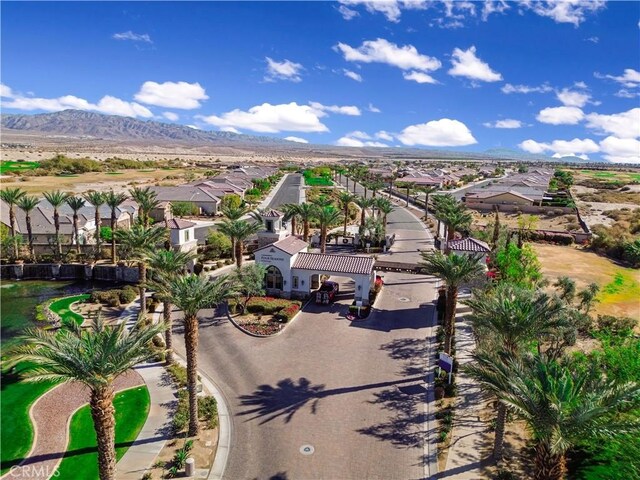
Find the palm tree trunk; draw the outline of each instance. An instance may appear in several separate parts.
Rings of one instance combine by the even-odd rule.
[[[326,251],[326,246],[327,230],[327,226],[322,224],[321,228],[320,247],[320,249],[323,255]]]
[[[101,223],[101,219],[98,206],[96,206],[95,218],[96,232],[95,230],[96,252],[96,259],[100,256],[101,250],[101,239],[100,235]]]
[[[343,235],[345,238],[347,234],[348,216],[348,204],[346,204],[344,210],[344,224]]]
[[[76,253],[80,254],[81,252],[79,242],[78,221],[78,217],[77,212],[74,212],[73,219],[74,239],[76,246]]]
[[[112,210],[111,219],[111,233],[112,237],[111,242],[111,252],[112,262],[115,266],[117,260],[116,253],[116,242],[115,235],[116,225],[115,210]]]
[[[297,224],[295,215],[291,217],[291,229],[292,235],[296,235],[296,230]]]
[[[235,239],[231,238],[231,258],[232,262],[235,262],[236,260],[235,247],[236,243]]]
[[[243,241],[239,239],[237,240],[236,241],[235,248],[236,264],[238,269],[242,268],[243,260]]]
[[[534,480],[561,480],[565,478],[566,474],[566,460],[563,454],[553,454],[550,446],[545,441],[541,441],[536,447],[534,474]]]
[[[57,209],[54,209],[54,223],[56,239],[56,249],[58,260],[60,260],[62,256],[62,251],[60,237],[59,232],[60,228],[59,219],[59,215]]]
[[[110,385],[106,387],[98,390],[91,390],[90,407],[97,439],[98,462],[99,476],[100,480],[114,480],[116,468],[115,435],[115,409],[113,405],[114,392],[113,387]]]
[[[361,209],[361,214],[360,223],[362,227],[364,227],[366,218],[366,210],[363,206]]]
[[[309,221],[308,219],[304,219],[303,224],[303,241],[307,242],[309,237]]]
[[[189,317],[184,319],[185,327],[185,347],[187,355],[187,387],[189,395],[189,423],[188,436],[195,436],[199,434],[198,412],[197,391],[197,359],[198,337],[198,326],[197,317]]]
[[[365,200],[367,198],[367,194],[368,190],[366,186],[364,185],[363,184],[364,192],[364,196]]]
[[[410,189],[410,187],[407,187],[406,190],[406,206],[409,207]]]
[[[428,205],[429,197],[429,193],[426,193],[425,204],[425,219],[428,221],[429,210]]]
[[[32,231],[31,218],[28,212],[26,212],[26,222],[28,237],[29,244],[29,248],[31,260],[35,262],[35,256]]]
[[[16,224],[14,207],[12,203],[9,207],[10,226],[13,244],[14,255],[17,259],[18,255],[18,243],[16,235]]]
[[[171,311],[172,305],[170,301],[166,300],[163,303],[163,319],[165,326],[165,332],[166,364],[171,365],[174,361],[173,357],[172,340],[172,318]]]
[[[457,302],[458,288],[454,286],[449,286],[447,290],[447,295],[446,297],[447,305],[445,317],[445,353],[451,355],[453,341],[453,337],[455,334],[455,318]]]
[[[147,313],[146,292],[146,265],[144,261],[138,261],[138,272],[139,274],[138,285],[140,300],[140,310],[139,317],[141,318],[145,317]]]
[[[507,413],[506,406],[502,402],[498,402],[497,411],[495,434],[493,452],[493,456],[496,461],[502,460],[504,438]]]

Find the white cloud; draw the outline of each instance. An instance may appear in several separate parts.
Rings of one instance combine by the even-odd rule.
[[[591,37],[585,38],[585,41],[588,41],[592,43],[597,44],[599,43],[599,37],[597,36],[593,36]]]
[[[498,120],[494,122],[489,122],[483,123],[484,126],[489,128],[508,129],[515,129],[520,128],[524,125],[521,121],[513,119],[504,119],[502,120]]]
[[[456,47],[452,54],[452,60],[453,67],[447,72],[453,76],[460,76],[475,80],[487,82],[502,81],[502,75],[492,70],[488,64],[479,59],[476,55],[476,46],[471,46],[468,50],[462,50]]]
[[[586,115],[587,127],[621,138],[635,138],[640,137],[640,108],[635,108],[624,112],[608,115],[593,113]]]
[[[597,143],[590,139],[581,139],[575,138],[569,141],[561,140],[555,140],[550,143],[538,142],[534,140],[530,139],[524,141],[518,145],[523,150],[535,154],[540,154],[552,152],[554,157],[557,158],[568,156],[577,156],[581,158],[587,159],[586,155],[592,153],[596,153],[601,150]]]
[[[563,105],[571,107],[582,107],[588,103],[591,97],[588,93],[583,92],[573,91],[567,88],[565,88],[556,94],[558,99]]]
[[[2,107],[7,109],[28,110],[60,111],[68,109],[74,109],[90,111],[95,111],[100,113],[125,116],[148,118],[153,117],[153,113],[145,107],[135,102],[128,102],[109,95],[103,97],[97,104],[93,104],[85,99],[70,95],[54,98],[27,97],[13,93],[8,86],[3,85],[2,91],[4,98],[10,93],[10,101],[2,103]]]
[[[345,20],[350,20],[357,16],[360,16],[358,12],[345,6],[346,5],[339,5],[338,10]]]
[[[171,121],[176,121],[179,119],[179,115],[173,112],[163,112],[162,115],[167,119]]]
[[[598,11],[605,7],[605,0],[521,0],[520,5],[530,9],[538,15],[550,18],[559,23],[570,23],[577,27],[585,20],[587,15]]]
[[[218,116],[214,115],[204,117],[200,116],[201,120],[209,124],[221,127],[232,127],[264,133],[277,133],[283,131],[316,132],[328,132],[328,128],[321,122],[319,112],[309,105],[300,105],[293,102],[288,104],[280,104],[274,105],[267,103],[255,106],[246,111],[236,109]]]
[[[465,124],[457,120],[452,120],[447,118],[428,122],[423,124],[412,125],[405,128],[397,137],[404,145],[419,145],[439,147],[472,145],[478,143],[470,131]]]
[[[483,2],[482,19],[483,21],[487,21],[488,17],[493,13],[502,13],[510,8],[506,0],[500,0],[496,1],[486,0]]]
[[[600,142],[600,147],[604,158],[609,161],[619,163],[640,163],[640,140],[629,138],[618,138],[614,136],[609,136]]]
[[[294,82],[301,82],[301,74],[304,67],[300,64],[286,59],[281,62],[276,61],[269,57],[265,57],[267,64],[267,70],[264,79],[266,81],[286,80]]]
[[[11,98],[13,97],[13,93],[11,88],[5,85],[0,83],[0,97],[5,98]]]
[[[309,141],[303,138],[294,136],[288,136],[283,139],[292,142],[307,144],[309,143]]]
[[[139,92],[134,97],[135,99],[146,104],[169,108],[186,109],[195,109],[201,106],[200,102],[208,99],[204,88],[198,83],[188,83],[183,81],[158,83],[153,81],[146,81],[141,87]]]
[[[618,92],[614,93],[614,95],[620,98],[634,98],[640,96],[640,91],[636,91],[634,92],[623,88],[618,91]]]
[[[372,112],[373,113],[381,113],[381,110],[373,105],[372,103],[369,103],[368,107],[368,111]]]
[[[388,141],[393,141],[393,138],[391,134],[383,130],[379,131],[373,136],[378,139]]]
[[[506,94],[517,93],[527,94],[532,93],[545,93],[550,92],[554,89],[549,85],[545,83],[539,86],[513,85],[508,83],[502,87],[501,91]]]
[[[434,84],[438,83],[434,78],[427,74],[423,72],[413,71],[408,72],[404,72],[402,77],[406,80],[412,80],[418,83],[423,84],[425,83]]]
[[[350,106],[324,105],[318,102],[309,102],[309,104],[316,114],[320,117],[324,116],[327,112],[345,115],[352,116],[360,116],[362,111],[356,106]]]
[[[339,10],[343,17],[347,20],[358,14],[354,10],[346,7],[360,5],[364,6],[369,13],[381,13],[390,21],[395,23],[399,21],[401,14],[400,8],[397,1],[393,0],[340,0],[341,5],[345,10]]]
[[[605,75],[595,72],[594,75],[596,78],[613,80],[614,81],[621,84],[623,86],[629,88],[635,88],[640,86],[640,72],[630,68],[624,70],[623,74],[618,76],[610,75]]]
[[[237,129],[233,127],[227,126],[224,127],[221,127],[219,130],[223,132],[228,132],[238,134],[242,133]]]
[[[379,39],[364,41],[360,47],[355,48],[343,43],[339,43],[333,48],[341,53],[346,61],[368,63],[381,63],[390,65],[405,70],[414,70],[426,72],[437,70],[441,67],[441,63],[438,59],[419,53],[417,49],[412,45],[399,46],[384,39],[378,38]]]
[[[372,137],[365,132],[361,131],[354,131],[347,134],[336,141],[336,145],[350,147],[387,147],[389,146],[381,142],[372,141]]]
[[[577,107],[561,106],[563,107],[551,107],[541,110],[536,117],[539,122],[555,125],[559,125],[563,124],[568,125],[574,125],[580,122],[584,117],[583,111]]]
[[[125,31],[127,32],[116,33],[112,35],[112,38],[116,40],[128,40],[138,42],[142,42],[152,44],[153,42],[148,34],[138,34],[131,31]]]
[[[362,82],[362,76],[356,72],[350,70],[344,69],[343,72],[345,76],[354,80],[358,82]]]

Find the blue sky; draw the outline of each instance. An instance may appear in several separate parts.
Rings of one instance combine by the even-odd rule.
[[[352,146],[405,146],[475,151],[504,147],[553,156],[575,155],[618,162],[640,162],[640,2],[605,2],[600,0],[447,2],[414,0],[378,1],[347,0],[340,2],[2,2],[2,112],[38,113],[74,108],[189,125],[203,129],[275,136],[295,141]]]

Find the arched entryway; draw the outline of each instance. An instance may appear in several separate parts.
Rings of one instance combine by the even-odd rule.
[[[267,267],[265,277],[265,286],[267,290],[283,290],[283,278],[281,270],[272,265]]]

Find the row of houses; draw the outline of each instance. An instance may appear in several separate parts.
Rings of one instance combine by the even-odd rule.
[[[491,208],[495,205],[524,206],[537,206],[541,207],[544,201],[553,199],[549,192],[549,184],[554,174],[553,170],[545,169],[536,169],[523,173],[516,173],[497,180],[487,185],[470,190],[465,196],[465,203],[471,208]]]
[[[446,168],[427,168],[412,166],[407,166],[394,170],[391,166],[387,168],[370,168],[370,174],[385,179],[395,177],[397,182],[414,184],[419,187],[433,187],[440,188],[462,186],[466,179],[473,178],[477,179],[490,178],[495,173],[495,167],[489,166],[482,166],[478,168],[472,168],[456,165]]]

